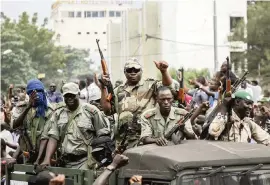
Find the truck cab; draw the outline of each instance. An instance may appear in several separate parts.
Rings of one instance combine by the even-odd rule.
[[[141,175],[143,178],[142,185],[270,185],[270,147],[258,144],[226,142],[199,140],[187,140],[178,145],[165,146],[161,147],[154,144],[137,147],[125,151],[124,155],[129,156],[129,164],[112,174],[110,178],[109,185],[129,185],[128,180],[134,175]],[[77,185],[92,185],[99,172],[88,170],[86,171],[75,169],[60,168],[50,167],[50,170],[59,174],[64,174],[67,176],[68,184]],[[10,180],[28,181],[31,175],[27,174],[17,174],[14,171],[25,172],[32,172],[33,166],[16,164],[13,171],[7,173],[7,185],[9,185]]]
[[[270,147],[258,144],[226,142],[199,140],[186,140],[182,144],[162,147],[155,145],[148,145],[131,149],[124,154],[129,157],[129,164],[126,166],[120,169],[118,176],[118,185],[127,185],[128,179],[133,175],[142,175],[143,179],[143,185],[270,185]]]

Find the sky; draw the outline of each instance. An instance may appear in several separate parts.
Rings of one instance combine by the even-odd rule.
[[[38,23],[41,24],[46,17],[50,18],[50,13],[51,7],[53,0],[0,0],[1,2],[1,12],[4,12],[5,15],[13,19],[15,19],[17,20],[20,14],[25,11],[29,13],[27,14],[33,15],[36,11],[38,14],[38,19],[39,17]]]

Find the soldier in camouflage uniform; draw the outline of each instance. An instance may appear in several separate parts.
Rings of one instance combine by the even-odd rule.
[[[246,142],[250,143],[252,138],[258,143],[264,144],[269,146],[270,142],[270,135],[265,131],[250,118],[249,117],[252,110],[253,101],[252,100],[252,96],[247,92],[242,90],[238,90],[237,92],[232,95],[233,99],[232,104],[232,112],[231,123],[227,123],[226,118],[227,109],[228,105],[224,105],[221,110],[221,111],[213,121],[209,128],[209,134],[217,139],[234,142]],[[229,133],[226,131],[229,130]]]
[[[18,106],[14,111],[12,115],[12,124],[14,129],[21,129],[19,143],[22,150],[23,151],[31,152],[29,153],[33,156],[30,156],[31,160],[27,162],[32,162],[40,160],[41,156],[37,156],[39,150],[43,151],[45,146],[40,146],[40,138],[45,126],[53,112],[53,108],[47,102],[43,84],[41,81],[35,79],[28,81],[27,88],[27,93],[29,96],[29,101],[26,106],[22,104],[22,107]]]
[[[66,106],[59,109],[54,112],[47,127],[44,131],[42,135],[42,140],[49,140],[48,142],[46,156],[44,160],[42,165],[49,165],[51,161],[52,156],[56,150],[58,144],[61,155],[60,157],[65,163],[63,167],[75,168],[80,169],[86,169],[92,165],[91,153],[91,149],[90,145],[93,139],[100,136],[110,134],[109,130],[101,113],[99,109],[95,106],[91,105],[87,103],[80,103],[79,98],[79,88],[77,84],[71,82],[65,84],[62,89],[63,89],[63,93],[64,99]]]
[[[156,67],[159,69],[162,75],[162,83],[152,79],[144,80],[141,79],[142,75],[142,69],[141,65],[136,58],[130,58],[126,63],[124,67],[124,72],[127,79],[126,83],[125,83],[114,89],[115,99],[115,108],[118,115],[118,125],[114,127],[117,132],[115,136],[119,136],[117,139],[118,143],[123,138],[124,132],[129,131],[127,139],[128,144],[128,148],[133,147],[137,145],[140,137],[141,130],[141,126],[137,121],[140,115],[146,110],[155,107],[155,102],[154,95],[156,92],[157,87],[164,85],[165,86],[169,86],[172,88],[176,86],[173,82],[171,77],[167,69],[168,65],[165,61],[159,62],[155,62]],[[112,112],[112,107],[110,103],[106,99],[108,94],[106,90],[102,86],[102,91],[101,104],[106,115],[111,115],[116,112]],[[103,84],[101,85],[107,84],[110,79],[108,75],[102,75]]]
[[[167,145],[167,140],[163,136],[170,131],[188,112],[184,109],[178,108],[172,106],[173,100],[173,96],[171,90],[168,88],[163,86],[158,89],[157,96],[157,103],[160,106],[146,111],[141,115],[141,123],[142,127],[141,132],[141,141],[145,144],[155,143],[158,145]],[[192,139],[196,138],[195,134],[192,129],[190,122],[186,122],[184,127],[183,133],[186,138]]]

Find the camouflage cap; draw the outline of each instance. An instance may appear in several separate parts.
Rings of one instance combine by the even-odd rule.
[[[63,96],[66,94],[70,93],[71,94],[77,95],[79,92],[79,88],[78,84],[71,82],[64,84],[62,88],[63,92]]]
[[[248,91],[243,90],[239,90],[235,92],[232,96],[232,98],[239,98],[244,100],[251,101],[253,102],[253,98],[252,95],[247,92]]]
[[[128,111],[123,111],[125,112],[120,113],[119,118],[119,127],[120,127],[125,124],[127,123],[131,123],[133,120],[133,114],[132,113]]]
[[[128,68],[132,68],[141,69],[141,64],[139,63],[137,58],[131,58],[127,60],[124,67],[125,69]]]

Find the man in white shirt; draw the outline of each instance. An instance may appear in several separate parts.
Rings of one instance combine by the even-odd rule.
[[[262,93],[262,88],[259,86],[258,81],[254,80],[252,82],[252,85],[247,84],[247,86],[251,88],[253,92],[253,100],[255,104],[258,102],[258,99],[259,101]]]

